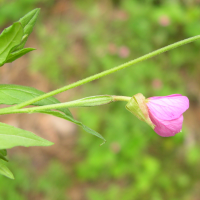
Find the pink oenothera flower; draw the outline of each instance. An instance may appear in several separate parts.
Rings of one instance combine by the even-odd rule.
[[[187,97],[179,94],[172,94],[174,95],[152,97],[148,98],[146,104],[148,108],[149,113],[149,117],[154,125],[155,125],[154,131],[161,136],[164,137],[174,136],[175,134],[180,132],[182,128],[183,119],[183,115],[182,115],[189,107],[189,101]]]
[[[189,101],[187,97],[179,94],[175,94],[167,96],[163,96],[151,97],[147,99],[140,93],[134,95],[128,102],[126,106],[127,109],[138,118],[143,121],[145,122],[152,127],[157,134],[163,137],[168,137],[173,136],[181,131],[182,127],[183,119],[183,115],[182,115],[189,107]]]

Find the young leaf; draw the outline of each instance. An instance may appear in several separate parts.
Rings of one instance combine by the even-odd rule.
[[[35,50],[34,48],[26,48],[19,50],[9,54],[8,59],[7,57],[6,63],[8,63],[12,62],[17,59],[29,52]]]
[[[0,104],[12,105],[21,103],[29,100],[41,95],[45,94],[45,93],[41,91],[31,87],[17,85],[7,84],[1,84],[0,87]],[[59,103],[61,102],[57,100],[57,99],[53,97],[50,97],[43,100],[37,102],[32,105],[40,106]],[[57,110],[59,110],[67,115],[72,117],[72,115],[69,110],[70,109],[64,108],[60,108]]]
[[[49,146],[53,144],[53,143],[46,140],[28,131],[11,126],[3,123],[0,123],[0,149],[5,149],[12,148],[18,146],[23,146],[27,147],[32,146]]]
[[[0,37],[0,66],[1,66],[5,63],[8,56],[13,49],[15,47],[20,44],[21,41],[23,36],[23,29],[20,22],[16,22],[11,26],[5,29],[4,30],[1,34]]]
[[[11,179],[14,179],[14,177],[12,173],[7,167],[8,166],[6,166],[4,161],[0,160],[0,174],[1,174]]]
[[[18,21],[20,22],[22,26],[24,31],[24,35],[28,35],[27,36],[15,50],[15,51],[19,50],[23,48],[28,38],[28,37],[31,33],[36,22],[40,9],[38,8],[37,8],[33,10],[28,13]]]

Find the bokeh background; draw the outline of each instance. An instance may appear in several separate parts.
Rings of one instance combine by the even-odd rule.
[[[199,90],[200,60],[200,40],[168,52],[126,69],[56,96],[62,102],[93,95],[105,94],[131,96],[137,93],[143,93],[145,97],[166,95],[177,93],[187,95],[190,100],[190,108],[184,115],[184,126],[182,132],[171,138],[163,138],[159,136],[147,125],[140,121],[125,109],[125,103],[121,102],[94,108],[87,108],[71,109],[74,116],[85,124],[101,133],[107,140],[106,144],[99,146],[102,141],[80,129],[72,123],[50,116],[40,114],[24,115],[26,114],[0,116],[1,121],[33,132],[55,143],[52,147],[14,148],[8,151],[10,161],[9,166],[12,170],[16,179],[13,181],[0,175],[0,199],[9,200],[105,200],[121,199],[126,200],[200,200],[200,160],[199,156],[200,148],[199,126],[200,116],[200,94]],[[29,38],[26,46],[38,49],[10,64],[4,65],[0,70],[0,84],[19,84],[33,87],[46,92],[57,88],[102,71],[113,67],[167,45],[186,38],[200,34],[200,0],[194,0],[84,0],[0,0],[0,31],[36,7],[40,7],[41,11],[33,32]]]

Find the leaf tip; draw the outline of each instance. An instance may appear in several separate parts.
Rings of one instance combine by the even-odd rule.
[[[39,11],[40,13],[41,8],[37,8],[32,11],[35,11],[35,13],[38,17]]]
[[[45,143],[47,144],[44,146],[50,146],[54,145],[54,143],[49,141]]]
[[[13,180],[15,179],[14,175],[12,174],[9,175],[11,176],[7,177]]]

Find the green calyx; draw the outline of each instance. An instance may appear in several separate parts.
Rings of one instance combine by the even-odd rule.
[[[146,103],[145,97],[140,93],[139,93],[135,95],[129,100],[129,101],[126,105],[126,109],[136,116],[139,119],[145,122],[153,129],[155,128],[155,125],[154,125],[149,117],[149,114],[148,109]]]

